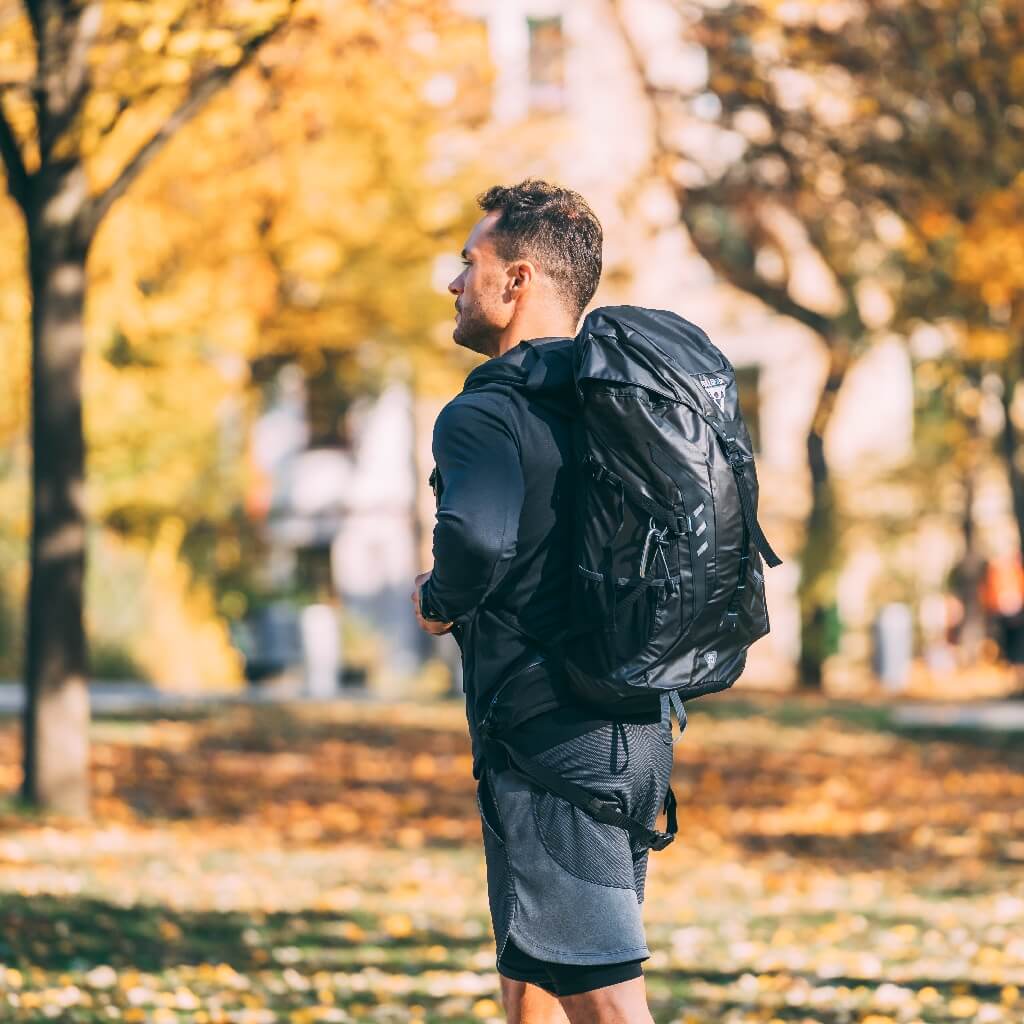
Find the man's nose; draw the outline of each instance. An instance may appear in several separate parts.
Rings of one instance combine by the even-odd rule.
[[[447,285],[448,289],[452,294],[457,295],[461,294],[462,290],[461,281],[461,274]]]

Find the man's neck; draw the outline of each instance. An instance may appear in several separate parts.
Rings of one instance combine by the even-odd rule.
[[[498,339],[498,349],[494,356],[502,356],[523,341],[537,339],[548,339],[574,336],[576,327],[565,315],[555,316],[536,317],[521,323],[512,321]]]

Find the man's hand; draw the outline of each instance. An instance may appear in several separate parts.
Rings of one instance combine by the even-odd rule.
[[[417,575],[411,597],[418,625],[426,632],[435,636],[440,636],[451,632],[454,623],[425,619],[421,613],[419,597],[420,586],[431,576],[430,571]]]

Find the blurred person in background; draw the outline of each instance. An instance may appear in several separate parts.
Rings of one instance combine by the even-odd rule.
[[[1000,652],[1013,669],[1018,691],[1024,684],[1024,568],[1019,557],[1014,553],[989,560],[985,566],[980,589],[982,606],[991,624]]]
[[[484,733],[485,716],[501,719],[517,732],[516,747],[567,777],[619,801],[626,813],[653,821],[666,795],[672,762],[671,723],[658,714],[598,718],[566,696],[557,668],[545,656],[546,646],[567,626],[572,565],[573,483],[571,470],[573,381],[571,338],[601,278],[602,226],[580,194],[531,179],[510,187],[492,187],[477,200],[484,214],[471,231],[462,254],[464,269],[449,285],[456,308],[455,343],[487,357],[438,416],[433,433],[434,472],[430,475],[437,503],[432,570],[417,577],[412,599],[420,627],[436,636],[452,632],[461,647],[469,724],[503,1004],[512,1024],[651,1022],[641,965],[649,956],[641,916],[648,852],[617,827],[598,822],[559,796],[536,785]]]

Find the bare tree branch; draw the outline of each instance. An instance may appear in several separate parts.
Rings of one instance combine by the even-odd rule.
[[[53,85],[45,79],[52,77],[44,71],[42,88],[47,90],[45,117],[40,117],[40,150],[45,163],[60,138],[77,121],[90,89],[90,75],[89,52],[101,27],[102,13],[100,5],[94,2],[85,5],[78,12],[74,22],[66,31],[69,37],[66,43],[62,38],[50,47],[54,52],[56,67],[52,68]]]
[[[22,0],[23,5],[31,23],[38,47],[40,38],[43,15],[43,0]]]
[[[66,82],[69,107],[77,107],[88,86],[88,59],[89,51],[95,40],[102,22],[102,10],[99,3],[90,3],[79,12],[67,57],[68,71]]]
[[[90,88],[89,50],[95,41],[102,19],[102,11],[98,3],[88,3],[79,11],[68,44],[61,42],[55,47],[60,55],[58,86],[50,88],[47,100],[47,117],[40,120],[39,146],[45,162],[58,140],[78,119]]]
[[[120,97],[118,100],[117,109],[112,115],[110,119],[99,131],[99,138],[104,139],[114,132],[114,131],[121,122],[122,117],[127,110],[131,109],[139,97],[134,97],[130,99],[126,97]],[[150,94],[157,92],[155,88]]]
[[[27,210],[30,184],[30,176],[26,169],[21,148],[3,108],[2,99],[0,99],[0,153],[6,173],[9,193],[23,210]]]
[[[777,313],[791,318],[810,328],[828,345],[833,341],[834,326],[830,318],[797,302],[785,287],[769,281],[752,269],[742,269],[733,261],[726,259],[720,246],[699,230],[692,212],[691,199],[699,197],[699,191],[677,186],[676,193],[680,216],[698,253],[715,271],[738,288],[756,296]],[[662,90],[650,83],[641,53],[628,28],[618,0],[610,0],[611,12],[619,27],[619,33],[626,47],[642,88],[648,100],[653,120],[654,153],[652,163],[661,163],[667,157],[679,156],[669,142],[660,102],[662,96],[674,94],[669,90]]]
[[[216,67],[193,82],[186,97],[161,126],[134,154],[106,190],[92,199],[83,217],[83,231],[89,236],[96,230],[111,207],[129,188],[179,130],[197,114],[213,96],[230,83],[237,74],[250,63],[263,45],[282,30],[288,22],[298,0],[289,0],[287,13],[270,28],[249,40],[243,48],[242,55],[236,63],[225,67]]]
[[[654,161],[671,149],[668,143],[659,99],[666,97],[678,98],[678,90],[663,89],[656,86],[649,79],[644,58],[628,26],[628,19],[622,9],[620,0],[608,0],[608,10],[618,30],[618,35],[625,46],[639,84],[648,102],[653,118],[653,131],[655,147]]]
[[[754,295],[776,312],[800,322],[812,330],[828,344],[833,339],[834,333],[832,319],[796,301],[784,286],[773,284],[753,269],[743,270],[733,261],[726,259],[720,247],[699,230],[684,196],[679,197],[682,218],[693,243],[701,257],[717,272],[728,281],[745,292]]]

